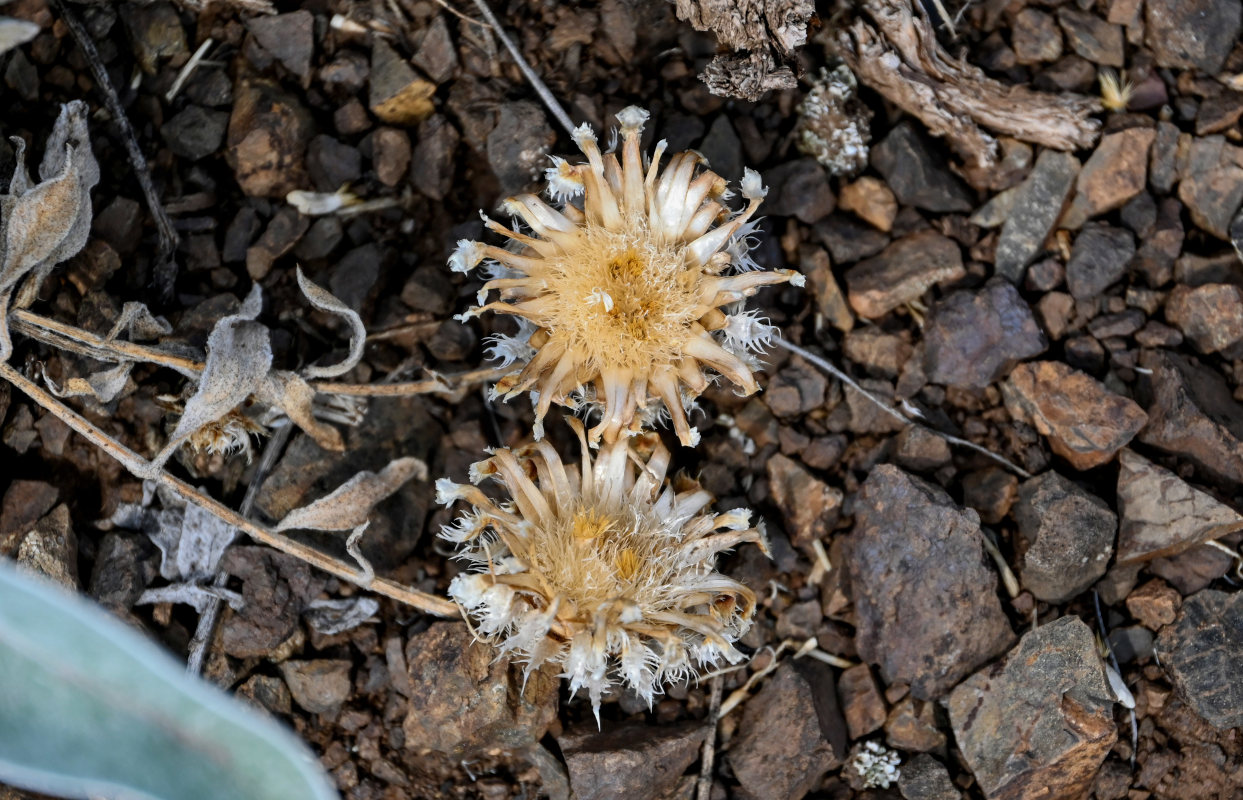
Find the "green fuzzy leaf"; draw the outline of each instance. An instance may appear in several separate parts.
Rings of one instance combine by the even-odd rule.
[[[64,590],[15,571],[9,562],[0,559],[0,781],[33,791],[75,798],[140,798],[147,800],[331,800],[338,798],[309,749],[280,726],[209,685],[184,673],[184,668],[152,642],[103,611]]]

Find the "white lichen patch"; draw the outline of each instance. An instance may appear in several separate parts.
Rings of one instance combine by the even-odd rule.
[[[815,158],[830,174],[838,176],[853,176],[864,169],[868,162],[870,136],[870,113],[856,99],[857,83],[853,74],[844,64],[831,71],[822,69],[818,78],[798,108],[800,118],[796,128],[796,142],[800,151]]]

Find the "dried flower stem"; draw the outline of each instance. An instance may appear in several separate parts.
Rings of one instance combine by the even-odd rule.
[[[253,539],[299,559],[323,571],[372,591],[430,614],[447,617],[459,616],[458,606],[448,600],[410,588],[385,578],[364,579],[359,570],[345,562],[269,529],[250,520],[179,479],[162,470],[155,477],[158,483],[184,499],[214,514],[223,521],[243,531]],[[149,462],[114,439],[7,364],[0,364],[0,378],[5,379],[76,432],[101,449],[136,475],[146,471]]]
[[[109,340],[79,328],[21,309],[11,311],[10,320],[12,329],[29,337],[61,349],[99,360],[114,362],[142,362],[170,368],[188,377],[195,377],[203,371],[205,363],[153,347],[121,340]],[[451,393],[479,384],[498,380],[511,370],[505,369],[485,368],[447,376],[437,375],[427,380],[386,384],[357,384],[327,381],[311,381],[310,385],[320,394],[378,397],[396,397],[440,393]]]
[[[723,677],[718,674],[710,680],[709,708],[705,723],[708,728],[703,745],[700,770],[697,783],[696,800],[710,800],[713,779],[716,742],[723,691]]]
[[[867,391],[841,370],[823,358],[778,336],[774,336],[772,340],[775,344],[788,350],[818,367],[851,388],[887,414],[905,425],[914,425],[925,429],[949,442],[977,452],[1000,464],[1025,479],[1033,477],[1030,473],[1012,462],[973,442],[934,429],[909,418],[891,406]]]
[[[154,277],[155,286],[163,299],[171,298],[178,265],[174,257],[179,237],[152,182],[149,168],[115,88],[90,34],[75,12],[65,0],[52,0],[52,5],[63,20],[88,63],[96,83],[103,96],[105,104],[118,129],[135,176],[156,226],[159,241]]]

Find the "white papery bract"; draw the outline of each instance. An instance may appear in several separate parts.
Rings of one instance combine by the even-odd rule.
[[[717,515],[708,509],[713,498],[690,478],[666,479],[670,453],[653,433],[606,442],[592,458],[583,424],[570,418],[584,452],[580,470],[567,469],[550,444],[542,441],[517,450],[500,449],[470,469],[474,484],[491,477],[505,488],[511,501],[496,504],[476,486],[437,481],[438,501],[449,505],[461,499],[474,507],[453,524],[442,529],[441,537],[461,545],[460,557],[472,566],[452,581],[448,592],[470,618],[478,634],[525,662],[528,673],[547,662],[559,665],[572,690],[586,689],[596,714],[605,690],[623,683],[650,704],[665,683],[682,680],[716,664],[742,659],[732,644],[748,630],[755,606],[755,594],[746,586],[714,570],[717,553],[748,541],[768,550],[762,529],[748,525],[751,512],[740,509]]]
[[[610,441],[641,428],[648,408],[663,404],[682,444],[692,445],[696,437],[687,419],[683,397],[702,394],[715,372],[731,380],[744,395],[758,390],[750,362],[726,346],[728,320],[721,307],[739,302],[766,285],[791,282],[801,286],[804,278],[792,270],[762,271],[748,255],[755,230],[752,218],[766,193],[758,172],[747,169],[740,187],[747,206],[735,213],[726,208],[727,182],[704,167],[704,158],[691,150],[673,155],[662,171],[659,164],[667,144],[662,140],[649,160],[641,153],[639,141],[648,113],[634,105],[619,112],[621,155],[600,152],[594,131],[584,123],[572,135],[588,162],[575,165],[557,158],[546,172],[549,194],[559,209],[528,193],[506,199],[502,206],[525,225],[523,233],[486,218],[485,227],[511,240],[509,248],[462,240],[448,262],[453,270],[466,272],[485,261],[505,268],[484,284],[479,303],[465,318],[487,310],[527,319],[535,329],[521,341],[532,350],[524,360],[516,343],[496,341],[492,350],[504,362],[523,366],[497,383],[496,394],[506,398],[534,390],[537,439],[543,418],[553,403],[574,407],[578,396],[600,409],[601,420],[590,432],[591,441]],[[500,292],[498,301],[483,302],[491,291]]]

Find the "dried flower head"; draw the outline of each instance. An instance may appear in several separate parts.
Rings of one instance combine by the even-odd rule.
[[[662,172],[658,166],[667,144],[661,140],[647,165],[638,143],[648,112],[632,106],[616,115],[621,127],[621,157],[600,151],[594,132],[584,123],[573,136],[588,162],[574,165],[557,158],[547,172],[549,194],[562,205],[559,211],[530,193],[507,199],[502,207],[529,226],[533,235],[513,231],[485,217],[486,227],[512,240],[508,249],[463,239],[448,263],[462,273],[488,259],[492,277],[480,291],[480,303],[495,289],[501,299],[471,310],[466,317],[488,310],[515,315],[527,321],[518,337],[497,337],[492,353],[507,363],[522,362],[522,369],[501,380],[495,391],[506,398],[531,389],[537,393],[535,435],[540,439],[542,419],[552,403],[575,407],[582,398],[602,407],[602,420],[590,433],[591,441],[613,441],[626,430],[637,430],[645,420],[638,412],[659,413],[662,401],[683,444],[693,445],[698,437],[687,421],[684,405],[708,387],[707,367],[725,376],[747,394],[757,391],[749,349],[759,349],[773,329],[752,315],[728,309],[763,286],[790,281],[801,286],[804,278],[792,270],[762,272],[748,255],[753,216],[766,193],[757,172],[747,169],[740,186],[747,207],[733,214],[722,204],[730,196],[725,180],[705,168],[702,156],[692,151],[675,154]]]
[[[1098,76],[1102,104],[1108,111],[1121,112],[1127,109],[1134,95],[1134,87],[1132,83],[1110,68],[1104,68]]]
[[[476,486],[437,481],[437,500],[445,505],[463,499],[474,507],[440,532],[442,537],[464,546],[459,557],[472,563],[474,569],[453,579],[448,593],[472,618],[478,633],[525,660],[528,673],[547,661],[562,666],[574,692],[585,686],[597,715],[604,690],[617,681],[629,686],[650,704],[664,682],[681,680],[722,659],[734,663],[742,657],[732,643],[748,629],[756,602],[751,589],[713,570],[717,553],[741,543],[752,541],[768,552],[763,530],[749,525],[750,511],[740,509],[717,515],[707,509],[713,498],[691,479],[666,480],[670,454],[654,433],[624,438],[602,446],[593,461],[581,422],[571,419],[583,450],[582,471],[567,470],[550,444],[542,441],[516,451],[501,449],[471,468],[473,484],[489,476],[501,482],[513,502],[495,504]]]

